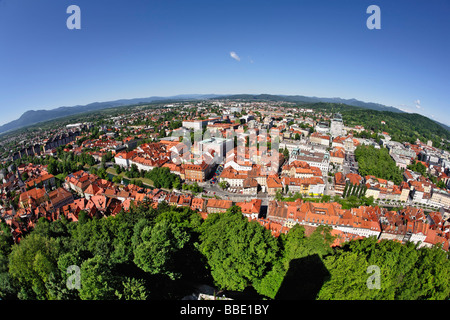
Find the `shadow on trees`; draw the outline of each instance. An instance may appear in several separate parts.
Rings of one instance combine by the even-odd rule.
[[[323,285],[329,278],[330,274],[317,254],[315,254],[302,258],[290,260],[289,268],[277,293],[275,299],[278,300],[315,300],[318,293]]]

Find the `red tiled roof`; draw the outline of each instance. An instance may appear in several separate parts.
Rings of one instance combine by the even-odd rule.
[[[359,174],[353,173],[348,173],[346,176],[346,177],[352,185],[353,184],[360,184],[362,182],[362,178]]]
[[[281,180],[276,177],[271,176],[267,178],[267,187],[270,188],[282,188],[282,184]]]
[[[216,199],[212,198],[214,199],[208,199],[207,206],[207,207],[216,208],[227,209],[231,207],[232,205],[232,201],[230,200],[224,200]]]
[[[243,214],[259,214],[261,209],[262,201],[261,199],[252,199],[251,201],[247,202],[237,202],[236,205],[240,207]]]

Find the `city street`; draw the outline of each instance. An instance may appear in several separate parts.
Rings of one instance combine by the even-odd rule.
[[[343,166],[343,174],[346,175],[349,173],[358,173],[358,164],[355,158],[354,153],[346,152]]]

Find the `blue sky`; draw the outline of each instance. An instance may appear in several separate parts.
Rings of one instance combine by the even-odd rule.
[[[450,125],[450,23],[450,0],[420,1],[339,0],[295,1],[260,1],[136,0],[121,1],[105,0],[0,0],[0,125],[16,119],[25,111],[86,104],[97,101],[194,93],[246,93],[297,94],[311,96],[352,98],[394,106],[408,112],[417,112]],[[381,8],[381,30],[370,30],[366,27],[367,7],[373,3]],[[81,30],[68,30],[66,8],[73,3],[81,8]],[[235,52],[239,59],[232,58],[230,52]]]

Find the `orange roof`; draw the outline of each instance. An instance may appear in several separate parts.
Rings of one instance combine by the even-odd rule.
[[[308,168],[309,170],[310,166],[307,162],[298,160],[296,160],[292,161],[290,164],[289,163],[287,167],[289,168],[293,167],[300,168]]]
[[[345,178],[342,172],[337,172],[335,175],[335,183],[337,184],[344,185],[345,183]]]
[[[402,181],[401,184],[402,190],[404,188],[409,189],[410,189],[410,188],[407,182],[406,181]]]
[[[34,188],[20,194],[20,202],[24,202],[25,201],[29,198],[36,200],[44,197],[46,192],[44,188]]]
[[[108,197],[112,197],[117,195],[116,190],[112,188],[106,188],[103,193],[104,193],[104,195]]]
[[[347,179],[349,179],[349,182],[353,184],[360,184],[362,180],[362,178],[359,174],[353,173],[348,173],[346,176]]]
[[[262,201],[261,199],[252,199],[251,201],[247,202],[237,202],[236,205],[240,207],[243,214],[259,214],[261,209]]]
[[[331,141],[334,143],[344,144],[343,143],[343,142],[346,138],[347,137],[339,136],[337,137],[336,137]]]
[[[204,207],[206,200],[201,198],[195,197],[192,200],[191,205],[191,209],[194,210],[198,210],[202,211]]]
[[[128,211],[131,205],[132,201],[130,198],[125,199],[122,203],[122,206],[124,210]]]
[[[95,206],[97,209],[101,210],[105,210],[106,208],[107,200],[105,196],[103,195],[95,195],[91,197],[90,196],[89,202],[91,202],[91,204],[88,203],[87,207],[93,208],[91,207]]]
[[[80,209],[81,210],[85,210],[86,206],[88,201],[84,198],[80,198],[75,200],[74,201],[74,205]]]
[[[69,198],[73,197],[71,192],[68,191],[61,187],[57,189],[53,191],[52,191],[48,194],[53,203],[58,203],[63,201]]]
[[[261,219],[255,220],[268,230],[270,230],[272,234],[274,237],[278,237],[281,233],[287,233],[289,230],[289,228],[285,227],[278,223],[265,219],[259,218]]]
[[[399,186],[395,185],[393,187],[392,193],[395,194],[401,194],[401,190]]]
[[[243,172],[236,170],[231,166],[224,168],[220,176],[220,178],[225,179],[246,179],[248,175],[248,172]]]
[[[378,218],[376,212],[377,209],[373,207],[362,207],[345,211],[339,203],[314,203],[297,201],[299,202],[285,202],[271,201],[269,204],[269,210],[268,215],[269,219],[280,222],[286,219],[296,220],[300,222],[334,225],[338,224],[361,228],[367,228],[372,230],[381,231],[378,222]]]
[[[177,165],[176,164],[167,162],[168,163],[166,163],[161,167],[166,167],[170,169],[170,171],[175,171],[180,172],[181,170],[181,166]]]
[[[97,194],[100,189],[96,184],[90,184],[84,192],[86,194],[93,195]]]
[[[202,171],[206,170],[206,169],[208,165],[206,162],[202,162],[201,164],[182,164],[182,168],[185,170]]]
[[[119,152],[115,155],[115,158],[126,159],[131,159],[135,154],[136,156],[136,151],[131,151],[129,152],[123,151]]]
[[[345,155],[344,151],[340,148],[336,148],[336,149],[330,152],[330,156],[333,157],[344,158],[345,156]]]
[[[223,200],[212,198],[213,199],[208,199],[207,206],[207,207],[216,208],[227,209],[231,207],[232,205],[232,201],[230,200]]]
[[[310,135],[313,137],[315,137],[326,140],[330,140],[330,136],[319,134],[321,133],[315,132]]]
[[[267,178],[267,187],[270,188],[282,188],[282,184],[281,180],[276,177],[271,176]]]
[[[439,231],[430,229],[426,238],[424,241],[424,242],[429,243],[435,245],[433,244],[441,243],[443,247],[444,250],[448,251],[449,249],[449,240],[442,236],[438,234],[438,232]]]
[[[285,185],[298,185],[296,186],[303,185],[311,185],[322,184],[324,183],[322,178],[317,177],[303,178],[294,178],[284,177],[283,180]]]
[[[28,187],[31,187],[35,185],[33,184],[38,184],[45,181],[55,177],[51,174],[45,173],[38,177],[29,181],[26,183]]]
[[[191,195],[180,195],[178,203],[179,206],[190,206],[193,198]]]
[[[246,188],[253,188],[258,186],[258,183],[256,179],[252,178],[246,178],[243,182],[243,187]]]

